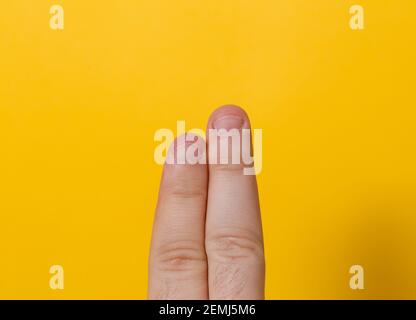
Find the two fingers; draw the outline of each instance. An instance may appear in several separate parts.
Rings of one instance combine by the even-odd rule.
[[[243,161],[233,161],[234,140],[226,152],[221,150],[222,140],[230,138],[207,134],[207,150],[211,151],[214,145],[219,155],[197,153],[199,157],[209,157],[208,164],[179,164],[179,159],[175,159],[175,164],[165,164],[163,172],[155,218],[149,263],[149,299],[264,299],[264,259],[261,221],[256,180],[254,175],[243,175]],[[232,106],[227,106],[218,109],[212,114],[208,122],[208,129],[225,129],[229,132],[236,130],[241,133],[242,129],[250,129],[249,119],[243,109]],[[196,143],[175,140],[175,148],[180,144],[185,148],[194,148],[197,144],[199,150],[205,150],[205,142],[198,138]]]

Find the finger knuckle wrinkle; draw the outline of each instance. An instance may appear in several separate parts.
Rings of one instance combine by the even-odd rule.
[[[207,248],[209,255],[213,255],[217,258],[228,261],[256,258],[257,259],[263,259],[263,248],[262,241],[255,236],[247,232],[237,231],[239,232],[229,232],[229,233],[213,235],[208,241]]]
[[[218,174],[222,174],[229,175],[227,174],[238,175],[242,175],[243,169],[244,169],[244,165],[240,164],[234,164],[230,163],[228,164],[216,164],[212,165],[215,170]]]
[[[176,198],[182,199],[193,198],[198,198],[205,197],[206,193],[205,188],[202,187],[204,186],[195,185],[197,184],[191,182],[183,181],[182,182],[178,181],[177,183],[174,183],[167,187],[167,193]]]
[[[205,264],[206,260],[206,256],[204,250],[198,247],[187,242],[172,242],[159,247],[157,251],[157,262],[161,269],[165,271],[184,271],[191,270],[200,265]]]

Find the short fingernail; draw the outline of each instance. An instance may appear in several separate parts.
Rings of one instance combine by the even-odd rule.
[[[244,119],[241,117],[234,115],[226,115],[214,120],[213,125],[214,129],[228,129],[226,130],[235,129],[240,129],[242,128],[244,123]]]

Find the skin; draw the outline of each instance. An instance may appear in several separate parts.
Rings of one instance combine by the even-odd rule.
[[[165,164],[162,176],[157,207],[155,215],[149,262],[149,276],[148,295],[149,299],[264,299],[264,287],[265,267],[262,230],[256,176],[243,174],[244,164],[231,164],[231,152],[228,152],[229,164],[211,164],[207,158],[207,164]],[[234,129],[250,128],[250,122],[244,110],[235,106],[224,106],[214,111],[208,121],[207,129],[217,128]],[[204,147],[205,140],[196,138],[197,143]],[[207,134],[207,150],[212,143]],[[175,140],[174,147],[180,145],[181,141]],[[192,143],[185,143],[185,148],[189,148]]]

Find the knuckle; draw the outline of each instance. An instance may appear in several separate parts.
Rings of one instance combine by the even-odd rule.
[[[206,195],[206,186],[201,183],[197,183],[197,181],[193,181],[182,177],[178,177],[175,181],[166,185],[164,190],[166,194],[172,197],[181,199],[194,198],[204,198]]]
[[[237,175],[242,174],[244,167],[244,165],[240,164],[235,164],[229,163],[231,164],[213,164],[212,167],[215,171],[216,173],[220,174],[229,175],[227,174],[233,175]]]
[[[192,241],[173,241],[175,242],[166,243],[156,248],[154,256],[152,260],[155,265],[162,271],[185,271],[194,270],[199,267],[204,267],[206,262],[206,256],[205,251],[201,247],[197,245],[192,243]]]
[[[177,185],[172,185],[167,191],[168,194],[176,198],[184,199],[191,198],[196,198],[205,197],[205,191],[200,188],[189,186],[185,184],[179,184]]]
[[[227,230],[219,231],[207,237],[207,252],[208,256],[216,260],[219,260],[223,262],[237,262],[240,260],[248,260],[252,259],[258,261],[264,261],[264,252],[262,240],[260,237],[246,230],[240,229],[229,229]]]

